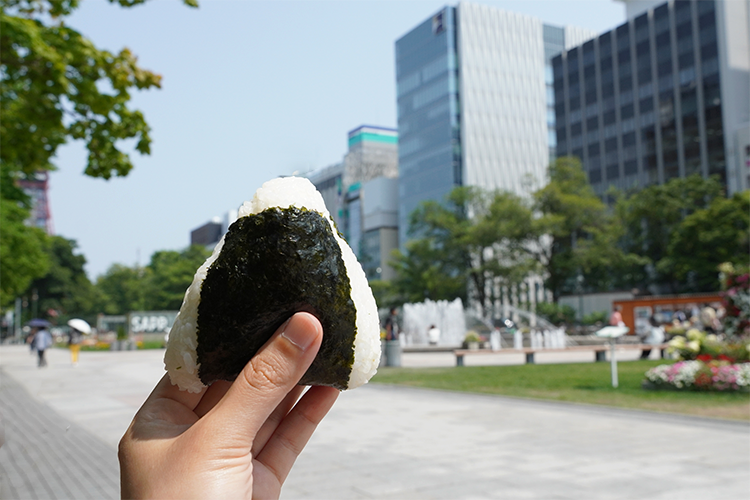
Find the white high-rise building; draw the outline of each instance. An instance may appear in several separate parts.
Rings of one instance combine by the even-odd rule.
[[[399,239],[402,246],[407,240],[409,216],[422,200],[442,200],[455,186],[466,185],[505,190],[524,195],[542,186],[548,165],[556,147],[553,81],[551,58],[562,50],[582,43],[597,33],[579,28],[550,26],[532,17],[472,3],[461,3],[455,7],[445,7],[396,41],[396,65],[399,144]]]

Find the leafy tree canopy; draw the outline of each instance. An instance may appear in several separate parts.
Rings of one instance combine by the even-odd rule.
[[[428,298],[436,300],[461,298],[465,302],[469,295],[477,301],[486,316],[491,305],[493,290],[500,285],[510,285],[521,282],[534,266],[528,248],[528,240],[533,237],[532,212],[525,202],[517,196],[502,192],[489,192],[473,187],[456,187],[443,202],[429,201],[422,203],[410,217],[410,232],[418,237],[406,244],[406,255],[397,253],[394,264],[397,274],[394,285],[406,301],[418,301]]]
[[[679,273],[672,264],[673,260],[662,261],[670,255],[670,245],[684,219],[696,211],[706,209],[717,199],[724,197],[722,186],[716,178],[705,179],[698,175],[694,175],[684,178],[674,178],[662,185],[652,185],[627,195],[616,193],[615,209],[624,231],[619,243],[626,252],[637,253],[643,257],[643,262],[630,268],[631,286],[647,289],[655,285],[663,287],[670,293],[682,292],[684,274]],[[678,248],[672,245],[673,251]]]
[[[125,314],[130,311],[145,310],[144,291],[144,269],[135,267],[129,267],[122,264],[112,264],[106,273],[98,277],[95,286],[97,299],[96,304],[96,309],[104,314],[111,315]]]
[[[538,248],[540,262],[546,270],[545,287],[553,293],[554,303],[564,293],[573,293],[578,289],[577,277],[582,276],[587,289],[602,289],[611,285],[612,269],[621,266],[626,262],[639,261],[637,256],[623,253],[616,244],[621,234],[621,229],[607,207],[593,191],[578,159],[570,157],[560,157],[549,168],[549,183],[543,188],[534,193],[535,209],[539,216],[536,221],[537,231],[541,238]]]
[[[94,303],[94,292],[93,287],[86,274],[84,268],[86,260],[83,255],[75,253],[77,246],[76,241],[57,236],[47,237],[45,249],[50,261],[50,267],[45,275],[33,281],[28,290],[37,294],[39,302],[38,307],[40,317],[56,317],[60,321],[82,316],[93,322],[97,311],[92,310]]]
[[[98,298],[96,307],[105,314],[125,314],[131,311],[144,310],[176,310],[180,307],[186,290],[192,282],[195,271],[211,253],[203,246],[194,245],[180,251],[158,251],[153,254],[147,267],[130,267],[119,264],[115,264],[103,275],[98,278],[95,287]]]
[[[118,142],[127,139],[136,139],[135,149],[142,154],[150,154],[150,129],[141,112],[128,107],[132,90],[160,87],[161,76],[138,66],[136,57],[126,47],[116,54],[96,48],[90,40],[66,24],[64,19],[79,6],[79,0],[4,0],[0,5],[0,98],[2,114],[0,125],[0,158],[3,168],[22,176],[53,169],[52,159],[58,148],[70,138],[85,141],[88,152],[86,175],[108,179],[112,176],[125,176],[133,167],[128,155],[119,149]],[[121,6],[129,7],[142,3],[146,0],[116,0]],[[195,1],[185,1],[190,5],[195,5]]]
[[[45,251],[47,236],[45,232],[38,228],[26,226],[24,222],[28,216],[28,211],[13,201],[2,197],[0,201],[0,228],[2,228],[0,238],[0,306],[4,307],[9,305],[28,288],[33,280],[42,276],[46,273],[50,265],[49,257]]]
[[[750,255],[750,191],[745,191],[730,198],[718,197],[713,199],[705,209],[696,210],[681,221],[669,242],[666,256],[658,262],[657,271],[673,274],[682,285],[682,291],[700,292],[715,291],[719,289],[719,265],[726,262],[741,266],[747,265]]]
[[[105,179],[127,175],[133,166],[127,153],[121,150],[120,141],[134,139],[136,152],[149,155],[151,146],[150,129],[142,113],[129,107],[132,91],[160,87],[161,76],[138,66],[136,57],[126,47],[116,54],[98,48],[82,34],[65,24],[65,18],[79,6],[79,0],[0,0],[0,195],[3,200],[3,221],[0,232],[3,286],[0,302],[4,306],[34,280],[45,274],[49,265],[42,250],[42,237],[37,230],[23,227],[31,201],[17,185],[17,180],[33,177],[37,172],[55,170],[53,160],[59,147],[70,139],[85,141],[88,154],[84,174]],[[108,0],[124,7],[133,7],[147,0]],[[196,0],[182,0],[189,6],[197,6]]]
[[[193,245],[182,251],[160,251],[153,254],[147,268],[145,306],[150,310],[176,310],[180,308],[186,290],[191,283],[196,270],[201,266],[211,253],[205,247],[198,245]]]

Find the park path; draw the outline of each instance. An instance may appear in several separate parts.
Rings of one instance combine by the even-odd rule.
[[[359,390],[343,393],[297,462],[281,494],[284,499],[448,499],[520,498],[561,499],[746,499],[750,490],[750,426],[742,423],[615,409],[369,384]],[[163,372],[162,351],[83,352],[78,368],[71,367],[66,350],[51,350],[49,368],[39,370],[24,346],[0,346],[0,413],[6,441],[0,450],[0,498],[114,498],[118,495],[116,445],[135,412]],[[40,427],[46,430],[42,437],[33,437]],[[419,365],[431,364],[423,356]]]

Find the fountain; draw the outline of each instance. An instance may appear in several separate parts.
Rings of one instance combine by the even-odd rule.
[[[404,345],[429,345],[427,332],[432,324],[436,325],[441,333],[437,346],[450,347],[457,347],[461,345],[468,329],[474,329],[488,338],[491,348],[495,350],[511,347],[511,339],[503,339],[501,332],[512,335],[512,348],[521,349],[524,345],[535,348],[563,349],[569,341],[563,328],[557,326],[529,311],[511,306],[505,306],[504,311],[510,321],[504,320],[494,322],[464,310],[461,300],[447,301],[432,301],[428,299],[424,303],[404,304],[403,309],[402,331],[401,340]],[[520,327],[528,327],[528,333],[523,333]]]
[[[463,304],[459,298],[451,302],[446,300],[438,301],[428,300],[422,303],[410,304],[403,304],[403,320],[401,340],[406,345],[429,345],[427,333],[431,325],[435,324],[440,331],[440,337],[438,341],[438,346],[447,346],[456,347],[461,345],[466,333]]]
[[[528,345],[533,348],[564,349],[569,341],[563,328],[554,325],[550,322],[532,312],[508,305],[503,307],[504,311],[516,324],[528,327]],[[515,349],[520,349],[524,344],[524,335],[519,327],[513,333],[513,343]]]

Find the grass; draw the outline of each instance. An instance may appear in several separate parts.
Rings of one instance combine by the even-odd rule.
[[[682,391],[653,391],[641,389],[641,383],[648,368],[664,363],[664,361],[629,361],[618,363],[619,388],[615,389],[611,384],[610,363],[538,364],[507,366],[460,367],[444,368],[381,368],[371,382],[455,391],[581,403],[736,420],[750,421],[750,394]]]

